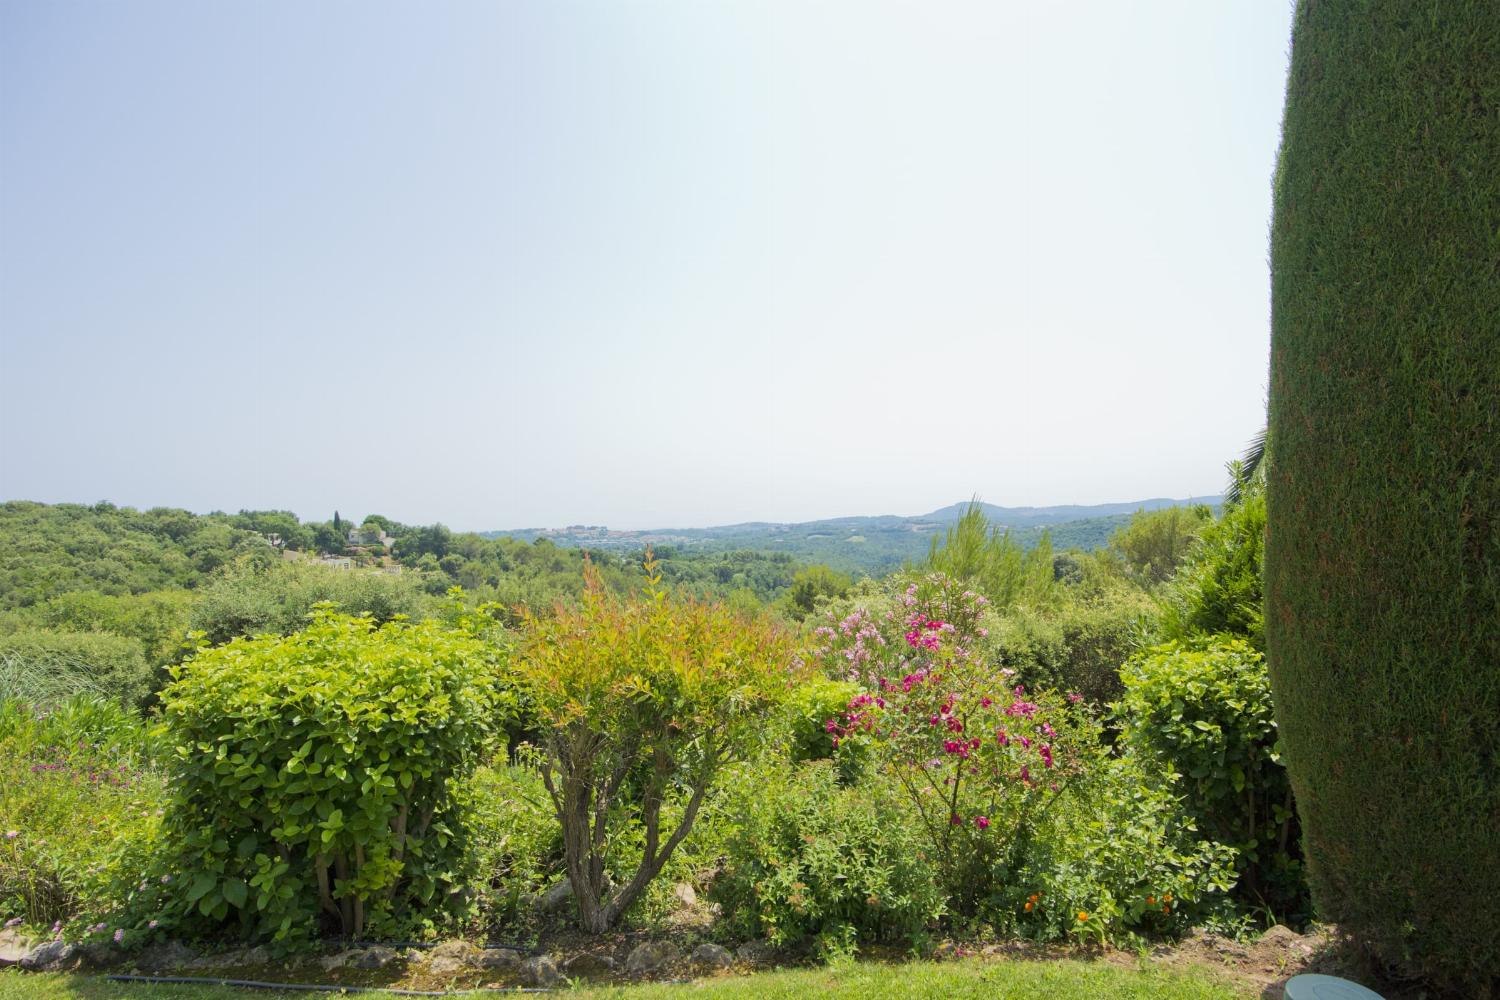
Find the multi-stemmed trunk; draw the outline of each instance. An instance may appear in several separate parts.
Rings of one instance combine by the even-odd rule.
[[[621,754],[611,751],[609,738],[576,725],[558,732],[549,742],[549,755],[541,773],[563,830],[565,864],[583,930],[598,934],[613,926],[663,868],[691,828],[702,803],[709,781],[725,760],[711,744],[704,747],[698,766],[685,777],[690,796],[682,815],[664,843],[661,839],[661,807],[668,786],[678,770],[670,744],[663,740],[653,751],[639,812],[645,838],[642,859],[633,876],[615,888],[606,879],[605,864],[609,815],[628,776],[643,760],[640,752]]]

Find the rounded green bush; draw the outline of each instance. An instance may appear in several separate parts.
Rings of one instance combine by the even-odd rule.
[[[723,820],[734,825],[722,871],[713,884],[712,897],[722,905],[731,928],[741,935],[766,938],[776,945],[794,945],[810,939],[827,956],[852,951],[857,943],[881,941],[919,942],[946,907],[935,864],[916,819],[900,799],[881,786],[851,787],[841,785],[833,762],[815,761],[794,767],[760,767],[746,783],[731,789]]]
[[[1180,775],[1184,788],[1183,804],[1203,837],[1236,850],[1241,895],[1286,919],[1305,919],[1306,911],[1290,785],[1278,754],[1270,685],[1263,657],[1243,640],[1220,635],[1191,645],[1170,643],[1141,654],[1126,664],[1121,673],[1125,692],[1115,711],[1122,724],[1120,743],[1131,753]]]
[[[435,918],[464,886],[468,859],[459,785],[472,772],[498,713],[494,645],[434,622],[394,621],[375,629],[369,619],[338,615],[324,605],[306,630],[288,637],[262,636],[204,650],[173,671],[177,679],[163,691],[163,703],[175,746],[165,830],[175,887],[163,923],[206,929],[230,923],[243,934],[287,940],[316,936],[321,923],[345,936],[411,933]]]
[[[1272,337],[1265,628],[1285,755],[1300,809],[1313,894],[1319,913],[1406,971],[1467,996],[1492,995],[1500,985],[1500,380],[1500,7],[1492,0],[1302,0],[1296,12],[1272,234]]]

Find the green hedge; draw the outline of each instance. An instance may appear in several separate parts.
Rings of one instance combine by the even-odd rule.
[[[1105,590],[1092,597],[1062,602],[1050,609],[1014,608],[995,618],[982,648],[995,664],[1017,671],[1016,681],[1031,686],[1081,693],[1091,703],[1102,704],[1117,698],[1122,690],[1119,674],[1120,666],[1148,641],[1155,628],[1156,603],[1145,593],[1134,588]]]
[[[1266,634],[1279,721],[1304,828],[1314,899],[1322,915],[1371,945],[1385,960],[1469,996],[1492,995],[1500,981],[1500,224],[1500,5],[1494,0],[1302,0],[1296,13],[1272,238],[1271,434],[1277,446],[1269,468]]]

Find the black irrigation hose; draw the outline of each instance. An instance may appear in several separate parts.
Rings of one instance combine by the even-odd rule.
[[[332,939],[324,939],[321,943],[345,948],[356,947],[377,947],[424,949],[438,948],[439,942],[396,942]],[[482,948],[513,951],[521,954],[534,955],[543,953],[538,947],[502,942],[485,942],[477,946]]]
[[[556,988],[536,987],[479,987],[457,990],[424,991],[372,986],[291,983],[283,983],[208,977],[155,976],[116,974],[104,977],[110,981],[143,983],[157,985],[174,984],[211,985],[286,991],[350,993],[385,993],[401,996],[432,997],[446,997],[477,993],[534,994],[558,992]]]

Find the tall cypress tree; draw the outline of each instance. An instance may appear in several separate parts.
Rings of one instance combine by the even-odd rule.
[[[1272,340],[1270,426],[1277,448],[1269,466],[1266,619],[1269,661],[1285,755],[1300,809],[1315,905],[1390,963],[1471,997],[1500,994],[1500,3],[1495,0],[1301,0],[1296,10],[1272,235]]]

